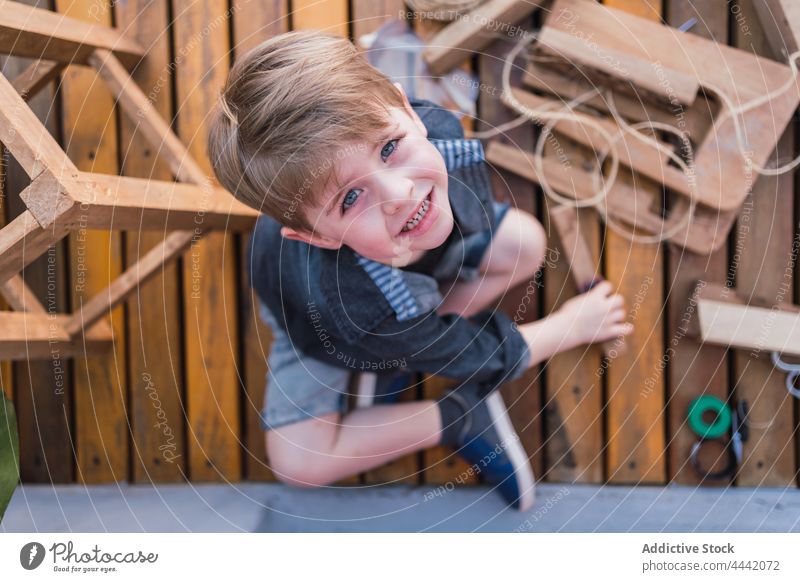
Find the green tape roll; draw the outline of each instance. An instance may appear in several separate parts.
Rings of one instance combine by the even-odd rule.
[[[689,407],[688,416],[689,427],[700,437],[707,439],[713,439],[721,437],[730,430],[732,417],[730,408],[721,400],[711,395],[703,395],[693,400]],[[711,410],[715,416],[715,420],[709,425],[703,418],[703,414]]]

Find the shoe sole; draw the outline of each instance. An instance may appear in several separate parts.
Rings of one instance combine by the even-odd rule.
[[[519,488],[518,511],[526,511],[533,507],[535,499],[535,478],[527,455],[514,429],[510,419],[505,404],[499,391],[497,389],[485,399],[489,413],[500,438],[500,443],[505,443],[505,448],[514,469]]]

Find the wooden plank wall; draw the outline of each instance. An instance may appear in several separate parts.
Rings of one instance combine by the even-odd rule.
[[[539,479],[558,482],[611,483],[700,483],[686,459],[694,438],[685,421],[689,401],[702,392],[749,401],[754,425],[742,468],[734,484],[785,486],[796,483],[800,442],[797,432],[798,409],[765,356],[703,346],[686,334],[687,297],[695,279],[734,284],[742,294],[770,302],[800,300],[791,251],[799,235],[800,195],[793,175],[758,179],[728,246],[706,258],[670,245],[635,245],[603,227],[592,210],[581,211],[581,228],[606,277],[625,295],[636,331],[622,354],[606,367],[597,349],[578,349],[556,357],[502,390]],[[144,482],[272,480],[259,421],[271,335],[258,318],[258,302],[249,288],[245,270],[247,235],[218,233],[193,246],[182,259],[159,274],[110,317],[117,341],[109,354],[67,362],[0,363],[1,389],[14,397],[20,421],[23,479],[28,482]],[[134,72],[135,79],[210,175],[204,140],[208,114],[234,60],[267,37],[287,30],[317,28],[355,39],[402,15],[403,0],[272,0],[24,0],[81,19],[119,26],[149,50],[149,58]],[[138,133],[136,124],[118,113],[107,91],[87,69],[72,66],[31,104],[81,169],[169,180],[170,171]],[[24,276],[48,311],[71,311],[157,242],[161,233],[77,232],[26,269]],[[711,0],[604,0],[605,4],[677,26],[697,16],[692,32],[762,55],[770,54],[750,0],[722,3]],[[438,447],[345,481],[365,485],[384,483],[437,484],[464,480],[467,465],[448,449]],[[547,314],[576,293],[552,231],[546,263],[525,320]],[[505,172],[492,176],[496,195],[537,216],[548,229],[547,202],[537,188]],[[17,194],[29,182],[13,160],[0,156],[0,224],[23,210]],[[482,87],[499,87],[502,58],[511,46],[511,39],[497,42],[462,65],[479,76]],[[484,130],[512,119],[496,91],[480,91],[477,119],[463,119],[465,129]],[[495,139],[530,150],[537,132],[525,125]],[[437,397],[448,383],[440,378],[422,378],[417,388],[406,396]],[[527,282],[504,296],[500,307],[513,316],[529,287]],[[784,159],[797,152],[793,123],[777,150]],[[7,57],[2,70],[12,78],[28,61]],[[416,21],[418,35],[428,39],[442,24]],[[635,181],[637,187],[656,189],[657,185],[623,172],[621,179]],[[581,154],[575,147],[562,143],[569,156]]]

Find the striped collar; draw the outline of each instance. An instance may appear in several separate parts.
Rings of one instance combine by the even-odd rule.
[[[430,139],[429,141],[434,145],[443,156],[447,170],[451,172],[458,169],[485,161],[484,152],[481,142],[476,139]]]

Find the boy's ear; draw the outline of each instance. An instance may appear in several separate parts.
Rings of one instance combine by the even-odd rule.
[[[284,226],[280,231],[282,236],[287,239],[299,241],[312,245],[323,248],[335,250],[342,246],[342,242],[337,240],[314,233],[310,233],[302,230],[296,230],[292,228]]]
[[[413,109],[400,83],[395,82],[393,84],[398,90],[401,94],[406,112],[412,119],[418,127],[423,135],[427,137],[428,132],[426,127],[420,118],[417,114]]]

